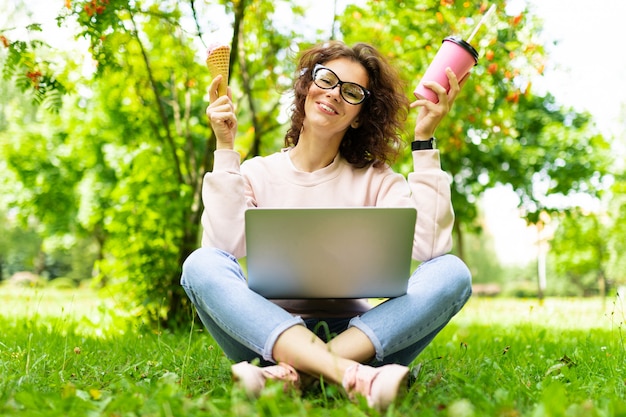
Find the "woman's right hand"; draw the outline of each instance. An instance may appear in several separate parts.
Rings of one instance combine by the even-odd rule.
[[[237,119],[235,115],[234,106],[232,100],[232,93],[230,87],[227,90],[227,95],[218,98],[218,86],[222,79],[221,74],[213,79],[209,88],[209,95],[210,103],[206,111],[207,116],[216,137],[216,149],[234,149],[234,143],[237,130]]]

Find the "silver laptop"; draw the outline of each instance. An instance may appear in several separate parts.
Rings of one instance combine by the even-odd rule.
[[[268,298],[383,298],[400,296],[406,293],[410,273],[412,249],[417,211],[412,208],[280,208],[276,209],[258,208],[248,209],[245,214],[246,232],[248,285],[254,291]]]

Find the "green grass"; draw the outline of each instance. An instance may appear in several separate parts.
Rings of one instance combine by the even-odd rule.
[[[352,416],[379,415],[361,403],[352,404],[337,387],[329,386],[301,394],[282,391],[279,385],[270,385],[260,400],[248,400],[230,381],[229,362],[198,323],[181,332],[153,331],[132,325],[132,314],[119,311],[113,299],[105,298],[90,290],[18,289],[0,286],[0,416],[264,416]],[[390,416],[626,416],[626,385],[625,308],[616,298],[604,303],[597,299],[572,300],[549,299],[542,305],[532,300],[473,298],[467,306],[419,357],[420,371],[406,398],[386,413]]]

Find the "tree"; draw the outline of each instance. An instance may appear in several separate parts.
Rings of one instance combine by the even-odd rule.
[[[563,209],[550,206],[545,196],[552,194],[588,193],[598,197],[604,189],[602,179],[606,176],[611,163],[609,143],[598,133],[588,115],[558,106],[552,96],[539,97],[532,93],[531,80],[542,73],[545,59],[543,46],[538,43],[537,36],[541,29],[540,23],[524,12],[514,16],[506,16],[504,1],[494,1],[500,11],[478,35],[474,43],[480,52],[479,61],[465,85],[451,112],[438,128],[438,147],[441,151],[443,168],[453,177],[453,203],[457,217],[455,229],[457,250],[463,255],[462,226],[473,230],[478,229],[476,199],[487,189],[497,184],[510,184],[519,196],[527,221],[533,224],[537,222],[542,211],[559,211]],[[443,38],[450,35],[465,36],[472,31],[481,14],[490,6],[487,2],[431,1],[390,2],[370,1],[363,7],[350,7],[339,21],[348,42],[368,39],[384,50],[402,72],[407,84],[407,95],[411,93],[437,50]],[[404,159],[401,168],[410,169],[410,159]]]
[[[608,249],[607,228],[602,224],[603,220],[599,215],[574,211],[569,211],[561,215],[559,226],[556,231],[552,244],[551,256],[554,260],[558,273],[567,277],[567,281],[579,289],[580,293],[585,295],[598,294],[603,297],[606,295],[607,285],[606,264],[607,266],[610,254]]]
[[[182,261],[198,245],[201,185],[204,172],[211,169],[214,140],[204,117],[206,89],[210,81],[201,53],[217,19],[232,22],[231,85],[239,107],[240,135],[236,148],[246,157],[267,153],[282,147],[284,126],[281,113],[294,72],[296,52],[321,36],[298,34],[298,27],[278,24],[277,10],[291,10],[294,23],[305,12],[292,1],[249,0],[200,2],[171,2],[112,0],[66,1],[58,20],[87,42],[96,71],[83,79],[70,55],[56,73],[55,56],[41,54],[47,48],[43,41],[12,40],[9,32],[2,32],[7,65],[2,66],[6,80],[36,80],[17,84],[51,109],[60,109],[61,103],[53,97],[66,97],[62,113],[33,116],[33,122],[52,135],[19,122],[13,128],[18,136],[0,132],[9,166],[29,193],[28,198],[13,203],[21,208],[33,205],[31,212],[46,228],[44,234],[66,233],[90,235],[98,245],[97,269],[108,285],[118,285],[138,312],[151,321],[176,322],[184,317],[188,302],[178,283]],[[462,229],[476,229],[476,199],[485,189],[498,183],[514,185],[532,223],[546,206],[545,193],[601,193],[609,144],[595,132],[589,117],[558,107],[551,97],[534,97],[528,79],[541,72],[544,54],[534,35],[540,25],[525,15],[508,16],[502,12],[477,40],[483,55],[448,118],[438,131],[444,167],[453,177],[453,198],[457,214],[456,239],[462,254]],[[467,33],[477,21],[467,15],[485,13],[487,2],[430,1],[369,1],[365,7],[349,6],[333,25],[332,33],[350,43],[363,40],[377,45],[400,69],[409,95],[443,37],[453,33]],[[408,153],[396,166],[405,173],[410,169],[411,161]],[[49,189],[38,187],[37,177],[51,185]],[[543,193],[530,184],[548,184]],[[23,156],[26,152],[34,153],[36,163]],[[494,2],[503,10],[504,0]],[[413,129],[409,119],[407,133]],[[51,228],[58,221],[61,228]]]
[[[187,299],[179,285],[180,264],[198,244],[202,175],[211,167],[214,141],[203,118],[205,103],[204,96],[209,79],[206,69],[197,56],[198,44],[204,44],[199,16],[203,14],[195,2],[185,3],[94,1],[67,2],[59,21],[66,25],[77,24],[78,36],[88,40],[92,57],[97,64],[95,74],[79,87],[89,92],[68,105],[74,109],[52,117],[68,130],[59,134],[70,155],[80,160],[81,164],[66,164],[78,174],[70,177],[40,170],[54,150],[33,161],[29,159],[25,146],[40,148],[47,138],[37,137],[21,142],[7,137],[6,152],[11,155],[10,166],[30,188],[36,187],[28,178],[47,178],[52,189],[58,178],[67,178],[67,186],[57,190],[70,203],[67,208],[55,211],[60,219],[80,214],[80,225],[88,229],[100,245],[98,268],[102,279],[111,285],[118,285],[133,303],[139,300],[149,320],[175,321],[184,315]],[[242,1],[224,4],[222,14],[234,16],[231,66],[240,67],[232,82],[236,93],[244,96],[240,125],[247,134],[239,143],[241,153],[251,156],[277,147],[282,135],[276,133],[281,91],[288,87],[278,81],[293,73],[293,65],[280,65],[295,37],[289,31],[281,33],[269,25],[260,25],[256,18],[270,19],[277,3]],[[7,49],[16,62],[25,63],[19,40],[11,42],[5,35]],[[28,66],[8,65],[3,68],[6,78],[20,78]],[[190,33],[178,23],[185,18],[195,22],[196,33]],[[45,43],[37,41],[27,45],[39,52],[45,48]],[[37,214],[43,217],[49,208],[41,205]],[[40,172],[34,176],[28,162]],[[257,53],[237,53],[241,48]],[[88,198],[77,198],[78,190]]]
[[[623,171],[616,176],[616,180],[611,189],[610,200],[608,204],[608,230],[606,231],[608,252],[609,259],[606,268],[607,281],[620,291],[622,297],[626,296],[624,290],[626,287],[626,186],[626,177]]]

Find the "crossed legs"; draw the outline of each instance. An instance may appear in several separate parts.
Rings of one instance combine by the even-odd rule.
[[[374,347],[367,336],[357,328],[352,327],[343,332],[327,343],[323,341],[304,326],[293,326],[281,334],[274,344],[273,355],[276,361],[288,363],[297,370],[316,377],[320,377],[337,384],[341,384],[346,371],[350,366],[367,362],[374,357],[375,353]]]
[[[196,307],[201,320],[229,357],[235,361],[249,361],[258,356],[266,363],[283,363],[301,373],[323,378],[334,383],[355,386],[364,382],[371,391],[373,379],[379,378],[381,368],[359,367],[360,363],[376,363],[380,365],[395,363],[408,365],[463,306],[471,294],[471,277],[468,269],[459,259],[451,255],[445,255],[422,264],[411,277],[407,294],[390,300],[351,320],[347,329],[327,343],[318,337],[304,325],[304,321],[248,289],[245,277],[236,259],[229,254],[213,248],[201,248],[191,254],[184,265],[181,284]],[[389,378],[404,378],[404,370],[390,366],[383,371],[393,375]]]

